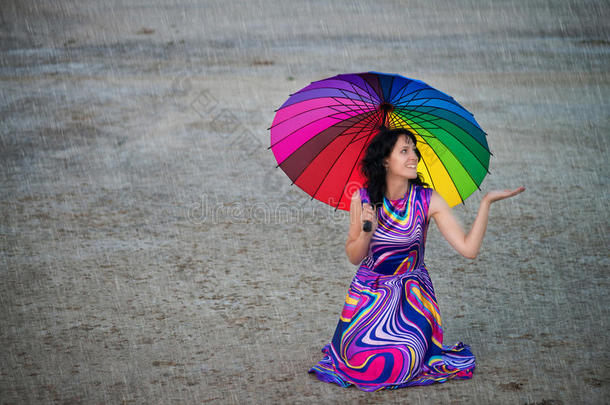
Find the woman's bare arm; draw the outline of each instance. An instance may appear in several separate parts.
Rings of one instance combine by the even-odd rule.
[[[521,186],[513,190],[510,189],[490,191],[483,197],[476,217],[470,232],[466,235],[453,215],[449,206],[440,194],[434,190],[432,192],[429,210],[429,216],[434,218],[438,228],[444,237],[456,251],[467,258],[474,259],[478,255],[486,229],[489,215],[490,207],[493,202],[514,196],[524,191],[525,187]]]
[[[453,215],[449,206],[442,196],[433,189],[430,204],[430,215],[435,221],[440,232],[454,249],[463,256],[470,259],[474,259],[478,255],[486,230],[491,202],[485,197],[482,199],[477,216],[473,224],[471,231],[466,235],[461,226]]]

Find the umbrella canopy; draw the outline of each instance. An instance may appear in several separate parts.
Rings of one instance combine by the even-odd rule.
[[[392,129],[405,128],[414,133],[421,156],[417,169],[423,180],[438,192],[452,207],[462,202],[479,187],[488,171],[490,154],[485,134],[472,115],[451,97],[420,81],[393,74],[368,72],[340,75],[314,82],[290,96],[276,112],[270,131],[271,148],[279,166],[297,186],[314,198],[338,209],[349,210],[351,196],[354,190],[364,185],[365,179],[361,171],[361,161],[368,145],[382,126]]]

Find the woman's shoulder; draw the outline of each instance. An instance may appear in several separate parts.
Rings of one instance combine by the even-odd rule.
[[[422,205],[426,217],[426,221],[429,221],[431,213],[430,206],[431,208],[431,203],[433,199],[433,194],[435,190],[429,187],[424,186],[420,185],[416,185],[415,192],[415,200],[418,200]]]
[[[361,202],[370,202],[370,197],[369,199],[368,191],[366,187],[361,187],[355,192],[354,193],[354,197],[358,196]]]
[[[415,187],[416,192],[425,194],[430,195],[434,192],[434,189],[430,187],[419,185],[414,185]]]
[[[428,194],[425,199],[428,207],[428,217],[430,218],[434,215],[440,210],[444,209],[446,207],[450,207],[442,195],[432,188],[423,188]]]
[[[433,199],[433,197],[436,192],[433,188],[419,185],[416,185],[416,193],[417,193],[425,200],[428,205],[429,206]]]

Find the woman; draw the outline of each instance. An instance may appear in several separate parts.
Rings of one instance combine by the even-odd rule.
[[[486,228],[491,203],[521,193],[525,188],[489,192],[484,196],[471,231],[466,235],[452,214],[449,206],[442,197],[419,178],[416,168],[421,155],[416,147],[416,139],[410,131],[401,128],[392,130],[382,129],[369,145],[362,163],[363,173],[367,180],[366,186],[353,194],[350,209],[350,226],[345,250],[351,263],[360,265],[351,283],[338,324],[331,342],[323,348],[324,358],[310,370],[322,381],[337,383],[344,387],[355,385],[364,392],[418,385],[426,385],[451,379],[467,379],[472,377],[475,366],[475,358],[468,345],[458,342],[452,346],[443,345],[443,333],[440,315],[431,281],[424,260],[424,248],[429,219],[434,218],[440,232],[457,252],[473,260],[478,254]],[[365,221],[372,221],[372,229],[368,232],[362,229]]]

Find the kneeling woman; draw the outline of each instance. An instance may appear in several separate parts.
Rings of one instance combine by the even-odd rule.
[[[430,217],[434,218],[441,233],[456,251],[468,258],[474,259],[478,254],[486,228],[491,203],[519,194],[526,188],[489,192],[484,196],[471,231],[466,235],[452,214],[449,206],[443,198],[419,178],[416,169],[421,155],[417,149],[415,136],[406,129],[382,130],[371,142],[361,165],[367,184],[353,195],[350,210],[350,226],[345,250],[350,261],[359,267],[350,285],[339,321],[332,340],[322,348],[325,357],[308,371],[323,381],[335,383],[345,387],[353,385],[364,391],[372,391],[443,382],[449,379],[467,379],[472,377],[475,366],[475,358],[468,345],[458,342],[453,345],[443,345],[443,333],[440,314],[433,287],[424,260],[425,242]],[[371,221],[373,227],[368,232],[362,229],[365,221]]]

